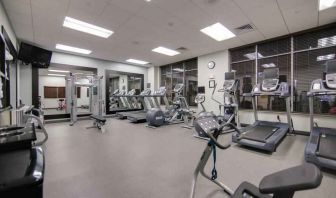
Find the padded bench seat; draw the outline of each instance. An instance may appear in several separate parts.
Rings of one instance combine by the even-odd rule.
[[[93,119],[94,119],[100,122],[105,123],[106,122],[106,118],[102,117],[104,116],[94,115],[89,116]]]

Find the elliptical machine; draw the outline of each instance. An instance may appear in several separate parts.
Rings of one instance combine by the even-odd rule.
[[[181,93],[182,93],[184,86],[183,84],[176,84],[172,92],[176,94],[173,101],[173,105],[170,105],[169,108],[164,111],[159,108],[153,108],[147,111],[146,118],[148,124],[147,127],[155,128],[164,125],[175,124],[182,123],[185,119],[183,115],[184,109],[189,109],[189,107],[185,98]]]
[[[211,117],[215,119],[219,124],[226,123],[234,123],[240,129],[240,124],[238,116],[238,96],[239,80],[235,78],[235,72],[224,72],[224,81],[222,89],[220,89],[217,91],[223,93],[223,102],[218,101],[214,97],[214,95],[217,85],[216,83],[212,93],[212,99],[219,104],[220,115],[216,115],[211,112],[206,112],[203,105],[201,104],[204,111],[199,114],[197,118],[207,117]],[[195,130],[194,137],[204,139],[208,139],[208,136],[204,132],[198,125],[194,125]],[[227,133],[234,132],[231,130],[223,130]],[[203,104],[202,100],[198,100],[194,102],[202,102]]]

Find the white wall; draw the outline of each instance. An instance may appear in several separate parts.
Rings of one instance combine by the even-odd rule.
[[[93,68],[97,68],[98,75],[103,76],[104,76],[103,82],[102,85],[102,96],[105,103],[106,105],[105,96],[106,92],[105,88],[106,84],[105,73],[106,70],[112,70],[117,71],[134,73],[143,74],[144,76],[144,82],[145,86],[148,81],[148,67],[130,65],[122,63],[115,62],[96,59],[85,57],[68,54],[56,52],[53,52],[51,63],[55,63],[76,66],[89,67]]]
[[[211,91],[208,86],[209,77],[213,76],[218,84],[218,86],[222,86],[224,78],[224,72],[229,70],[229,62],[228,49],[223,51],[214,53],[198,57],[198,86],[205,86],[206,94],[206,99],[204,105],[207,111],[211,111],[218,112],[218,107],[216,103],[211,100]],[[309,131],[309,115],[305,114],[301,114],[297,113],[292,115],[295,130],[305,131]],[[277,115],[280,115],[280,120],[286,121],[286,114],[283,112],[269,112],[263,111],[258,113],[259,120],[277,121]],[[320,116],[316,115],[315,120],[322,126],[335,128],[335,117],[329,116]],[[250,124],[254,122],[254,118],[253,111],[249,110],[239,110],[239,116],[241,123]],[[211,70],[207,68],[207,63],[210,61],[214,61],[216,64],[215,68]],[[217,93],[215,98],[222,99],[222,94]],[[201,108],[199,105],[199,110]]]
[[[22,103],[28,105],[32,105],[32,69],[31,65],[20,65],[19,74],[19,87],[20,87],[18,91],[19,95],[19,99],[22,100]]]
[[[64,87],[66,86],[66,82],[64,77],[48,76],[39,76],[39,96],[41,96],[42,108],[57,108],[58,106],[58,99],[56,98],[44,98],[44,88],[45,86],[58,87]],[[86,91],[85,94],[86,96]]]
[[[212,100],[211,101],[211,96],[213,89],[209,87],[209,78],[214,78],[211,80],[215,80],[217,84],[217,90],[222,87],[222,86],[224,82],[224,72],[226,72],[229,70],[228,63],[228,51],[226,50],[224,51],[215,53],[202,56],[198,57],[198,86],[205,86],[205,95],[206,99],[204,105],[206,110],[208,111],[212,111],[217,114],[219,113],[219,108],[217,103]],[[216,90],[214,97],[218,100],[223,102],[223,98],[222,93],[218,93]],[[208,69],[207,65],[209,61],[214,61],[216,65],[214,69]],[[201,108],[200,106],[199,109]]]
[[[148,68],[148,83],[150,83],[151,87],[150,86],[152,93],[153,91],[158,89],[160,83],[159,80],[159,67],[151,66],[153,67]],[[145,83],[145,88],[147,88],[146,85]]]

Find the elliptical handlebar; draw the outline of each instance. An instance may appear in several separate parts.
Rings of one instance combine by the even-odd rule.
[[[230,147],[231,145],[229,142],[225,144],[224,145],[218,142],[216,137],[213,136],[211,132],[211,131],[215,131],[214,134],[219,133],[219,132],[218,129],[214,129],[209,132],[211,133],[207,133],[207,134],[213,143],[219,148],[224,150]],[[218,136],[219,134],[215,136],[219,137]]]

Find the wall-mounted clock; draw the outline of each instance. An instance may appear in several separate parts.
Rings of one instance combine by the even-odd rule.
[[[210,63],[209,61],[207,65],[209,69],[213,69],[215,66],[215,62],[214,61],[210,61]]]

